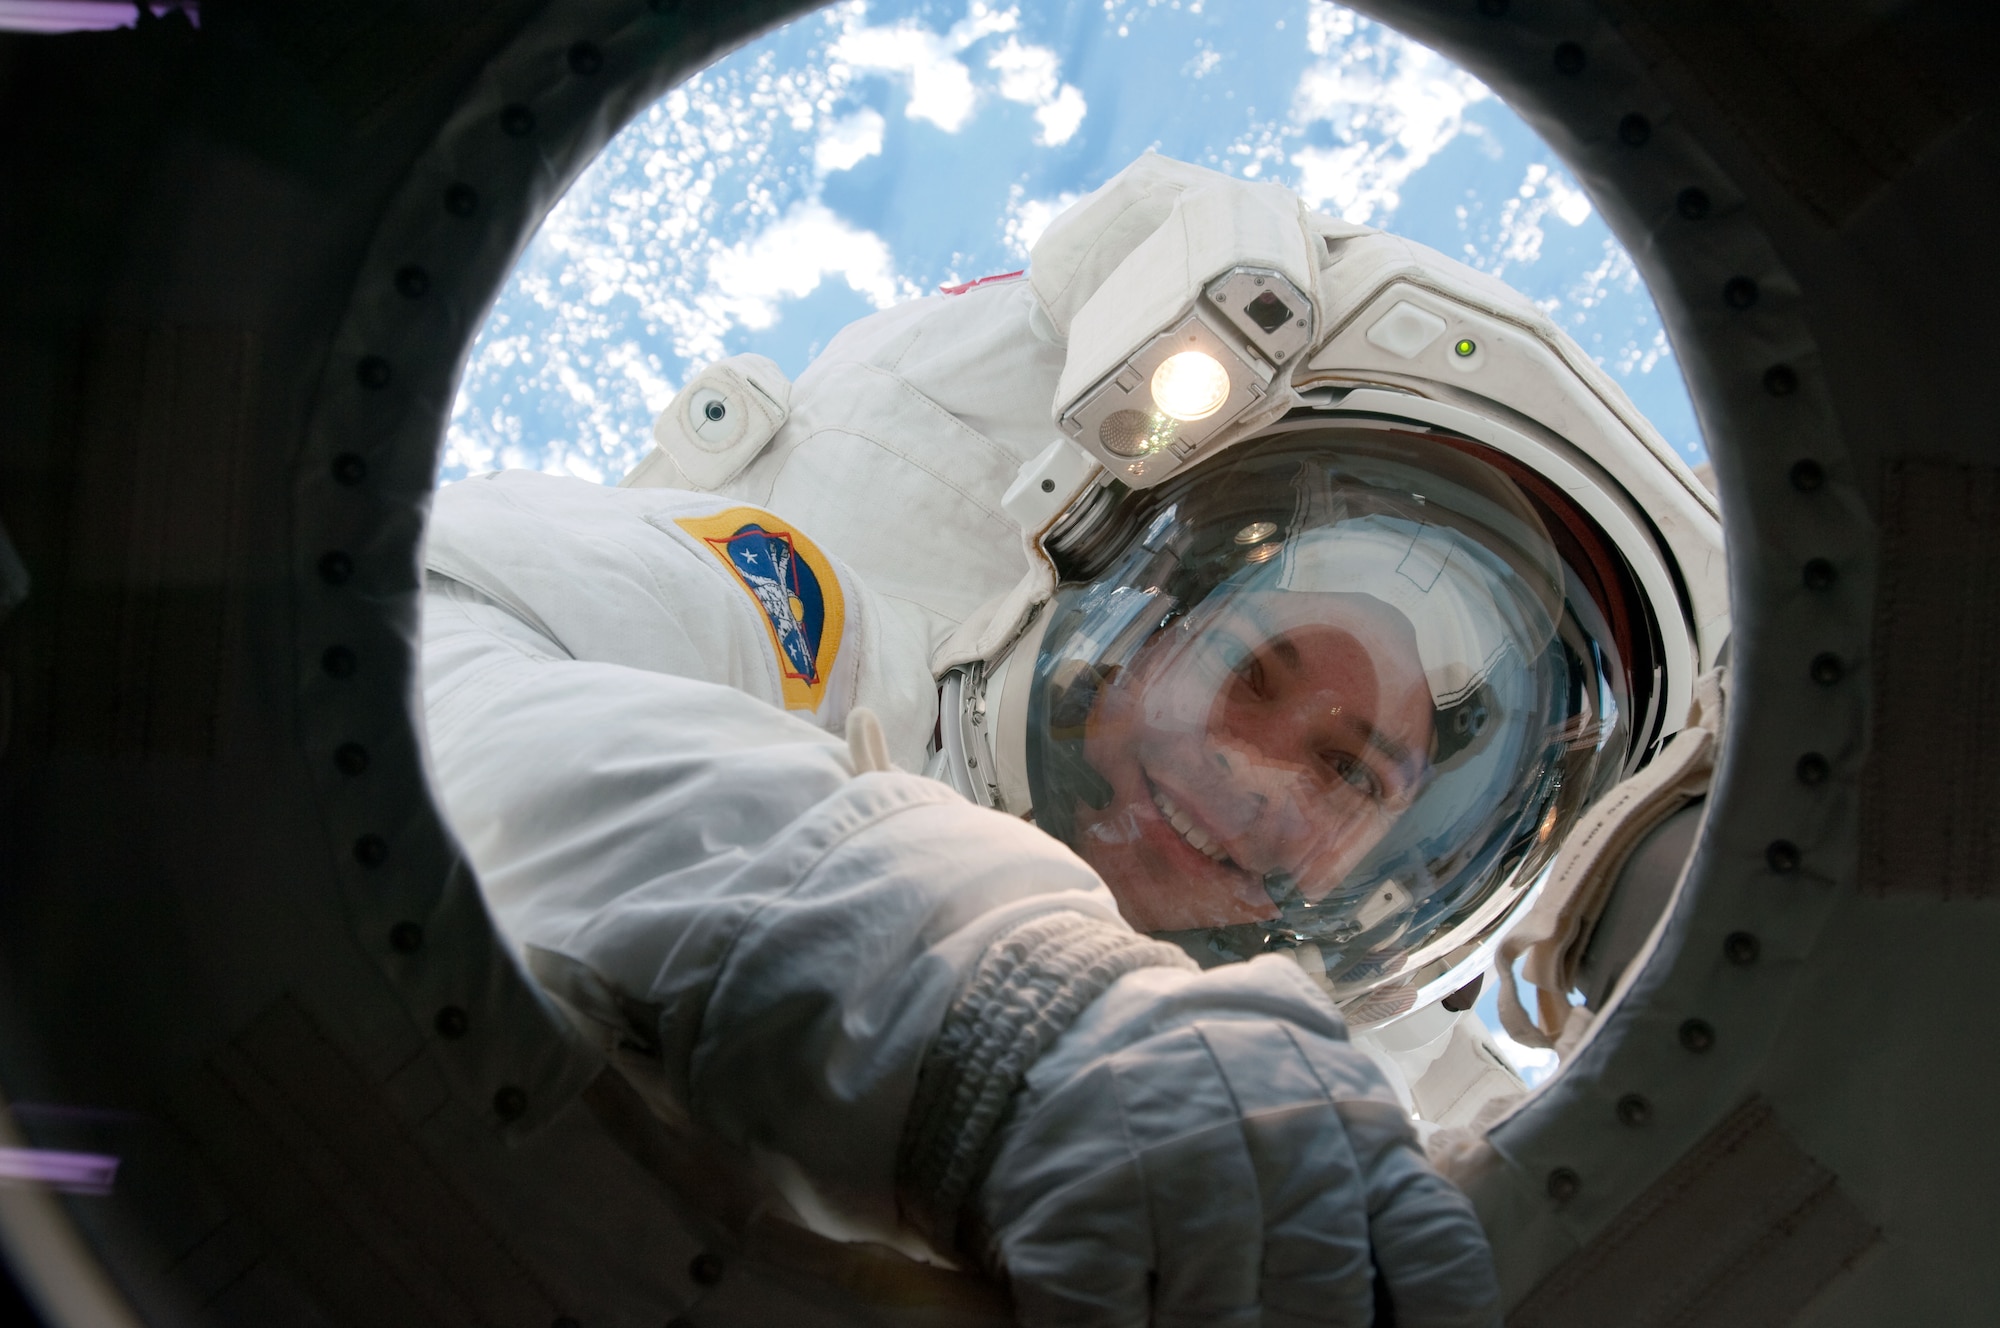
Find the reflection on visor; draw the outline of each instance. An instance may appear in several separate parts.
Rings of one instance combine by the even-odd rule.
[[[1397,977],[1510,886],[1517,898],[1585,803],[1618,777],[1628,754],[1631,681],[1597,595],[1603,569],[1586,569],[1573,531],[1549,521],[1521,485],[1459,444],[1413,434],[1319,429],[1247,448],[1149,495],[1153,513],[1125,551],[1059,590],[1037,664],[1028,728],[1035,818],[1098,869],[1135,927],[1175,939],[1206,964],[1307,943],[1315,947],[1337,995],[1354,997]]]

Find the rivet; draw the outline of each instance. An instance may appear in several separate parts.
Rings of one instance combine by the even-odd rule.
[[[387,841],[378,834],[366,834],[356,839],[352,848],[354,858],[362,866],[368,868],[378,867],[387,859],[389,848]]]
[[[1055,480],[1046,478],[1041,481],[1040,488],[1045,493],[1049,493],[1053,492],[1055,488]]]
[[[321,663],[323,671],[332,678],[345,679],[353,676],[358,666],[358,658],[352,650],[342,645],[335,645],[327,648],[322,654]]]
[[[503,108],[500,117],[500,124],[504,133],[511,137],[522,138],[533,132],[535,125],[535,117],[530,108],[516,102]]]
[[[1549,1173],[1546,1182],[1546,1191],[1550,1198],[1559,1203],[1564,1203],[1574,1198],[1581,1189],[1581,1179],[1577,1172],[1567,1167],[1557,1167]]]
[[[476,212],[478,205],[478,193],[472,186],[458,181],[448,186],[444,194],[444,206],[449,214],[463,218],[470,217]]]
[[[1617,130],[1620,141],[1631,147],[1642,147],[1650,140],[1652,129],[1650,122],[1644,115],[1635,112],[1627,114],[1621,118]]]
[[[1621,1096],[1614,1107],[1619,1122],[1629,1127],[1642,1127],[1650,1123],[1653,1114],[1651,1105],[1645,1097],[1634,1093]]]
[[[1568,76],[1574,76],[1581,73],[1586,64],[1586,53],[1582,46],[1574,42],[1563,42],[1556,46],[1553,55],[1554,67],[1558,72]]]
[[[1804,564],[1801,571],[1801,582],[1807,590],[1817,592],[1824,591],[1832,587],[1837,578],[1837,572],[1833,564],[1825,558],[1812,558]]]
[[[453,1040],[463,1037],[469,1029],[469,1017],[466,1011],[456,1006],[444,1006],[437,1013],[434,1019],[434,1025],[439,1035],[447,1040]]]
[[[358,743],[348,742],[337,748],[334,757],[335,766],[342,774],[352,777],[364,774],[370,764],[370,757],[367,749]]]
[[[1783,364],[1776,364],[1769,367],[1763,375],[1763,386],[1768,394],[1775,397],[1786,397],[1795,393],[1798,386],[1798,379],[1796,373],[1790,366]]]
[[[1503,17],[1508,13],[1510,6],[1510,0],[1477,0],[1477,10],[1484,16],[1491,18],[1498,18]]]
[[[332,550],[322,555],[317,564],[320,577],[328,584],[336,586],[346,583],[351,577],[354,570],[352,560],[344,551]]]
[[[528,1105],[526,1093],[518,1086],[506,1085],[494,1093],[493,1104],[496,1114],[504,1121],[513,1121],[525,1114]]]
[[[392,949],[401,954],[413,954],[422,948],[423,940],[423,929],[419,924],[409,921],[396,923],[390,932],[390,942]]]
[[[689,1278],[699,1286],[713,1286],[720,1282],[724,1274],[724,1265],[721,1259],[714,1254],[704,1252],[694,1257],[689,1266]]]
[[[1707,1052],[1714,1046],[1715,1034],[1712,1026],[1698,1018],[1689,1018],[1682,1023],[1678,1031],[1679,1043],[1688,1051],[1699,1054]]]
[[[398,270],[395,276],[395,286],[399,293],[410,299],[418,299],[426,295],[430,287],[430,278],[428,273],[423,267],[412,264],[404,266]]]
[[[1844,675],[1844,666],[1840,657],[1830,652],[1822,652],[1814,657],[1809,666],[1809,675],[1816,684],[1830,687],[1840,682]]]
[[[1751,933],[1740,931],[1729,934],[1725,939],[1723,948],[1725,956],[1730,962],[1740,966],[1746,966],[1756,962],[1760,954],[1761,946],[1757,937]]]
[[[1704,220],[1711,210],[1711,201],[1705,191],[1698,187],[1690,186],[1680,190],[1676,197],[1675,204],[1676,210],[1682,218],[1693,221]]]
[[[1807,458],[1796,461],[1789,471],[1790,482],[1795,490],[1804,493],[1815,492],[1823,488],[1825,481],[1825,473],[1823,468],[1817,461]]]
[[[1757,283],[1750,277],[1740,275],[1731,278],[1725,283],[1722,292],[1722,298],[1729,307],[1739,311],[1748,310],[1758,302],[1759,290]]]
[[[382,390],[389,386],[393,378],[393,373],[389,362],[382,357],[371,355],[362,358],[356,365],[356,377],[361,386],[370,390]]]
[[[567,54],[568,65],[575,75],[588,77],[599,72],[603,64],[603,57],[598,47],[586,41],[578,41],[569,48]]]
[[[1774,840],[1765,849],[1765,860],[1770,869],[1776,874],[1789,874],[1795,872],[1801,864],[1801,854],[1798,846],[1789,840]]]
[[[357,485],[365,478],[367,469],[364,459],[356,453],[349,452],[340,454],[332,460],[332,473],[337,482],[349,486]]]
[[[1801,783],[1810,786],[1816,786],[1824,783],[1831,776],[1830,764],[1824,756],[1816,752],[1808,752],[1799,757],[1795,767],[1796,776]]]

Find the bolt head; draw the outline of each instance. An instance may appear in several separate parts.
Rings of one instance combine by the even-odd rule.
[[[1816,752],[1809,752],[1800,756],[1796,764],[1795,772],[1799,782],[1808,786],[1817,786],[1826,782],[1830,775],[1830,764],[1826,757]]]
[[[494,1110],[502,1121],[513,1121],[525,1114],[528,1105],[526,1093],[518,1086],[506,1085],[495,1092],[493,1100]]]
[[[1724,285],[1722,295],[1724,302],[1729,308],[1739,311],[1748,310],[1757,304],[1760,294],[1757,283],[1751,277],[1739,275],[1731,278]]]
[[[337,586],[344,584],[351,578],[354,568],[351,558],[344,551],[332,550],[322,555],[318,563],[318,571],[320,576],[328,585]]]
[[[341,745],[334,754],[334,761],[337,769],[343,774],[351,777],[360,775],[367,770],[370,760],[369,754],[365,747],[357,743],[350,742]]]
[[[332,463],[332,473],[337,482],[350,487],[358,484],[366,477],[367,469],[364,459],[356,453],[348,452],[336,456]]]
[[[1818,685],[1830,687],[1840,682],[1844,675],[1844,666],[1839,656],[1829,652],[1824,652],[1814,657],[1809,667],[1810,678]]]
[[[567,51],[567,63],[574,74],[585,77],[591,76],[601,71],[603,64],[603,55],[597,46],[585,41],[579,41],[572,45]]]
[[[714,1286],[720,1282],[725,1271],[723,1261],[716,1255],[705,1252],[694,1257],[689,1266],[689,1278],[700,1286]]]
[[[1615,1108],[1617,1117],[1622,1124],[1635,1128],[1642,1127],[1650,1123],[1653,1115],[1653,1110],[1648,1100],[1639,1094],[1629,1093],[1619,1099]]]
[[[345,679],[353,676],[358,668],[358,660],[353,650],[341,645],[327,647],[321,658],[322,669],[329,676],[336,679]]]
[[[445,1006],[438,1011],[434,1019],[434,1025],[439,1035],[447,1040],[455,1040],[464,1036],[469,1029],[469,1017],[466,1011],[456,1006]]]
[[[1621,118],[1617,130],[1620,141],[1631,147],[1641,147],[1650,141],[1652,127],[1647,117],[1635,112],[1627,114]]]
[[[1789,473],[1789,478],[1793,488],[1802,493],[1816,492],[1825,486],[1825,473],[1823,468],[1817,461],[1807,458],[1795,462]]]
[[[1768,368],[1763,376],[1763,385],[1767,393],[1775,397],[1786,397],[1794,394],[1798,387],[1798,378],[1796,373],[1790,366],[1783,364],[1775,364]]]
[[[1833,564],[1825,558],[1814,558],[1805,563],[1801,571],[1801,582],[1807,590],[1817,592],[1829,589],[1837,579],[1837,573]]]
[[[366,868],[375,868],[385,862],[389,854],[389,846],[382,836],[374,834],[366,834],[355,840],[352,850],[353,855],[357,863]]]
[[[393,380],[393,370],[388,361],[380,356],[371,355],[362,358],[356,365],[356,378],[361,386],[372,391],[377,391],[387,388]]]
[[[504,107],[501,112],[500,125],[502,130],[507,136],[515,138],[524,138],[533,132],[535,125],[535,117],[531,109],[523,104],[515,103]]]
[[[1681,1045],[1690,1052],[1698,1054],[1711,1050],[1715,1041],[1715,1032],[1708,1023],[1698,1018],[1690,1018],[1683,1022],[1678,1031],[1678,1038]]]
[[[391,930],[389,939],[392,949],[401,954],[414,954],[423,947],[423,929],[418,923],[405,921],[396,924]]]
[[[426,295],[430,287],[430,276],[423,267],[412,264],[404,266],[397,271],[395,278],[395,285],[398,292],[407,298],[418,299]]]
[[[1797,845],[1790,841],[1781,839],[1774,841],[1767,846],[1765,856],[1768,867],[1775,873],[1784,875],[1796,872],[1801,864],[1801,852]]]
[[[1706,192],[1698,187],[1691,186],[1682,189],[1676,196],[1675,207],[1678,214],[1684,219],[1698,221],[1705,219],[1711,210],[1711,201]]]
[[[1745,966],[1755,963],[1760,956],[1761,946],[1757,937],[1749,932],[1738,931],[1728,935],[1724,942],[1724,955],[1731,963],[1741,966]]]
[[[1546,1191],[1549,1197],[1559,1203],[1564,1203],[1574,1198],[1581,1189],[1581,1179],[1577,1172],[1567,1167],[1557,1167],[1550,1172],[1546,1180]]]
[[[444,194],[444,206],[447,212],[454,216],[462,218],[470,217],[476,212],[478,204],[478,195],[476,190],[468,184],[460,182],[449,185]]]

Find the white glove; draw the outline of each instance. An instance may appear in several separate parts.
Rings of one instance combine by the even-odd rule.
[[[1176,966],[1143,967],[1117,978],[1032,1065],[960,1233],[975,1233],[980,1252],[1010,1283],[1023,1328],[1129,1325],[1368,1325],[1375,1320],[1377,1267],[1398,1328],[1470,1328],[1498,1323],[1498,1288],[1487,1243],[1468,1201],[1425,1163],[1407,1119],[1374,1064],[1349,1044],[1341,1016],[1295,966],[1276,956],[1199,973]]]

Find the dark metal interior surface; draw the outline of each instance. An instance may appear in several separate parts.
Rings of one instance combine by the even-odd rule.
[[[987,1286],[705,1208],[695,1167],[620,1092],[500,948],[426,789],[410,671],[423,520],[457,367],[511,261],[567,183],[630,115],[726,48],[808,6],[781,0],[215,0],[197,31],[170,17],[119,32],[0,39],[0,523],[27,582],[0,628],[0,1093],[24,1142],[120,1156],[117,1191],[99,1199],[0,1189],[0,1233],[16,1275],[52,1323],[606,1325],[1004,1322],[1005,1302]],[[1986,320],[1997,307],[1994,27],[1971,0],[1366,0],[1360,7],[1461,63],[1504,95],[1570,163],[1646,275],[1689,381],[1722,485],[1736,623],[1726,757],[1688,880],[1634,983],[1571,1068],[1488,1139],[1468,1182],[1493,1237],[1516,1322],[1583,1323],[1590,1275],[1625,1257],[1671,1281],[1686,1253],[1641,1211],[1718,1127],[1783,1139],[1836,1184],[1861,1233],[1811,1279],[1766,1260],[1691,1309],[1633,1295],[1623,1322],[1756,1322],[1980,1324],[2000,1316],[2000,1276],[1987,1248],[1999,1160],[1987,1065],[2000,1025],[1984,981],[1997,936],[1993,657],[2000,644],[2000,476]],[[0,605],[24,587],[0,556]]]

